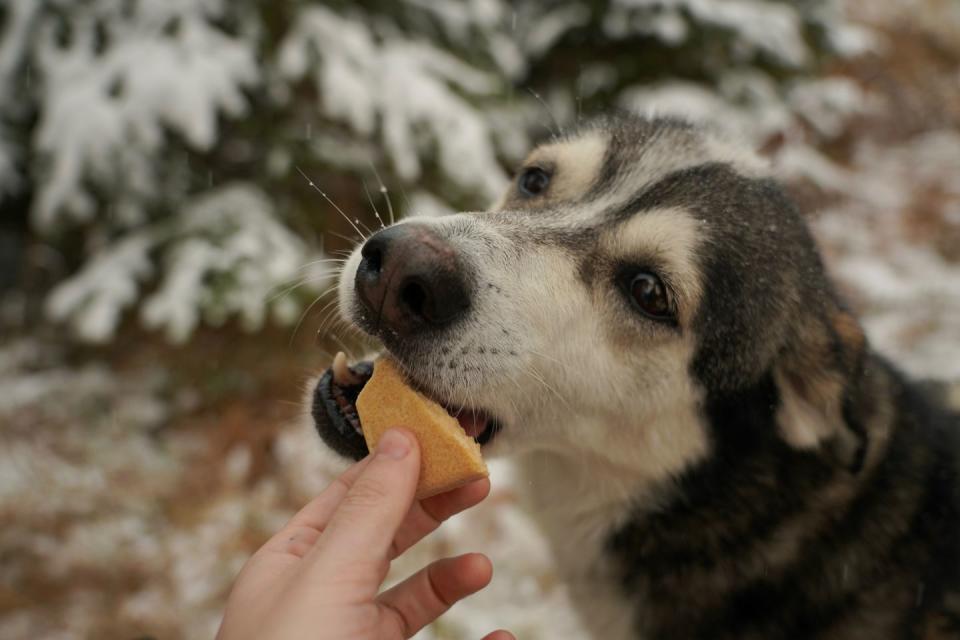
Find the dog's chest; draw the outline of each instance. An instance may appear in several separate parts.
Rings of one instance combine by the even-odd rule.
[[[579,612],[585,627],[591,631],[593,637],[614,640],[635,640],[639,637],[635,622],[637,603],[628,599],[620,588],[613,557],[606,549],[608,538],[628,513],[627,493],[624,487],[615,486],[602,472],[594,473],[565,457],[545,452],[537,452],[524,457],[518,466],[522,489],[531,512],[550,543],[561,578],[566,582],[572,602]]]

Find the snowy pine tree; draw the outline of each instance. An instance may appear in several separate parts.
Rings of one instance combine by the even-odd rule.
[[[68,323],[82,339],[105,342],[129,313],[175,340],[185,340],[200,322],[219,323],[233,317],[256,329],[271,314],[281,321],[295,320],[307,296],[276,295],[304,278],[315,287],[325,280],[324,268],[301,272],[303,263],[326,258],[315,239],[319,231],[347,232],[376,224],[371,208],[387,217],[388,202],[378,193],[380,174],[391,187],[393,207],[408,213],[485,205],[505,183],[508,171],[534,138],[572,123],[581,115],[612,107],[678,109],[690,115],[718,118],[756,141],[794,125],[796,105],[841,113],[857,106],[850,87],[802,83],[823,55],[860,50],[864,35],[846,25],[830,1],[698,0],[569,0],[549,3],[497,0],[342,1],[319,4],[295,0],[7,0],[0,10],[0,209],[18,234],[17,247],[53,247],[62,257],[45,304],[48,319]],[[328,198],[358,221],[341,219]]]

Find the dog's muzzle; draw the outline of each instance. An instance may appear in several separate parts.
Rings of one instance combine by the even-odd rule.
[[[358,306],[352,313],[353,319],[365,331],[381,340],[393,356],[402,360],[404,351],[421,348],[435,348],[444,338],[442,334],[466,316],[470,308],[473,283],[470,271],[451,244],[426,225],[414,223],[404,223],[381,230],[370,237],[360,249],[361,260],[357,268],[354,284]],[[372,362],[364,361],[348,365],[344,356],[339,353],[332,366],[320,377],[314,390],[312,413],[318,431],[325,442],[338,454],[358,460],[367,453],[355,401],[372,373]],[[501,430],[501,425],[492,415],[476,407],[452,406],[431,394],[414,380],[407,379],[411,384],[437,401],[456,419],[467,435],[484,446]]]

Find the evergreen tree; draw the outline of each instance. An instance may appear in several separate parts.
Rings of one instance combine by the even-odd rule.
[[[315,239],[321,231],[352,235],[392,215],[484,206],[507,181],[508,171],[535,138],[568,126],[582,115],[612,107],[645,108],[652,104],[716,118],[758,141],[793,122],[796,95],[811,97],[799,82],[827,55],[855,51],[864,45],[863,35],[843,22],[830,0],[567,0],[547,2],[492,0],[348,0],[319,3],[294,0],[9,0],[0,7],[0,209],[19,239],[4,241],[14,266],[25,263],[24,246],[55,248],[64,266],[54,268],[45,307],[48,319],[68,323],[83,340],[108,341],[127,312],[176,341],[186,339],[201,321],[217,324],[233,316],[255,329],[271,315],[284,322],[293,320],[326,277],[328,261],[303,272],[302,264],[327,258]],[[314,289],[307,295],[275,295],[305,279]],[[829,103],[821,91],[814,100]]]

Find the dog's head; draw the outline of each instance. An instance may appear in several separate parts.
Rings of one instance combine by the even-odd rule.
[[[597,459],[655,481],[677,473],[708,454],[722,433],[711,433],[704,419],[705,403],[734,394],[768,376],[780,387],[776,436],[795,447],[849,450],[850,435],[842,417],[846,383],[864,348],[860,326],[840,308],[803,220],[756,156],[713,134],[681,122],[622,117],[601,120],[532,151],[504,196],[488,212],[410,219],[373,234],[346,262],[339,284],[340,309],[345,318],[382,342],[417,387],[462,417],[461,424],[493,453],[551,449]],[[355,433],[330,426],[321,396],[354,397],[357,388],[338,389],[328,375],[314,406],[320,432],[334,449],[356,456],[365,452]]]

